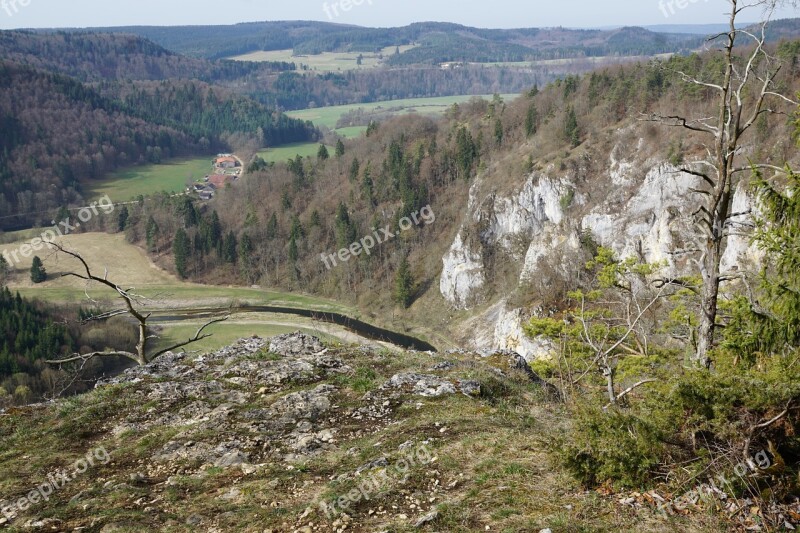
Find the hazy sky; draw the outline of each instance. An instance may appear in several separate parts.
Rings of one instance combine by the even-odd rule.
[[[420,21],[443,21],[475,26],[496,28],[558,26],[580,27],[721,22],[728,6],[727,0],[495,0],[469,1],[433,0],[138,0],[0,0],[0,29],[21,28],[144,25],[218,24],[270,20],[318,20],[370,26],[397,26]],[[799,16],[796,10],[783,9],[778,16]],[[758,13],[752,12],[744,18],[748,21],[758,19]],[[350,10],[342,9],[350,3]]]

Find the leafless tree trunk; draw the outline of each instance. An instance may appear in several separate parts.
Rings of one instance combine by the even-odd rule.
[[[211,320],[200,327],[192,338],[149,354],[149,341],[156,337],[148,334],[147,321],[152,314],[143,313],[135,307],[139,297],[133,293],[133,289],[125,289],[107,279],[107,274],[102,278],[92,274],[91,270],[84,258],[78,253],[66,249],[63,244],[57,243],[49,244],[59,252],[67,255],[79,261],[83,268],[83,272],[69,272],[62,275],[66,277],[75,277],[90,282],[97,282],[115,291],[125,304],[125,309],[112,311],[89,318],[88,321],[104,319],[119,315],[128,314],[137,321],[138,340],[135,352],[110,350],[106,351],[97,351],[84,354],[75,354],[63,359],[45,361],[49,364],[58,365],[77,362],[83,363],[95,357],[125,357],[140,365],[144,365],[167,353],[212,336],[202,332],[210,325],[227,320],[227,317]]]
[[[755,168],[768,168],[777,172],[784,172],[781,168],[770,165],[748,164],[737,166],[737,157],[741,152],[743,137],[763,113],[786,114],[769,108],[769,102],[798,104],[789,98],[773,91],[773,83],[782,65],[765,50],[766,28],[776,7],[783,4],[797,5],[793,0],[727,0],[731,7],[728,32],[715,36],[712,40],[723,39],[724,75],[720,82],[698,79],[683,72],[676,72],[686,82],[716,91],[718,104],[716,117],[691,118],[680,116],[650,115],[650,119],[703,134],[714,141],[705,145],[708,157],[692,168],[684,168],[683,171],[702,178],[706,188],[696,192],[703,197],[695,214],[700,232],[694,240],[699,258],[695,259],[703,281],[700,306],[700,317],[694,361],[707,367],[710,363],[709,352],[714,347],[720,286],[729,277],[719,270],[732,220],[732,199],[739,181],[738,176]],[[763,8],[764,15],[758,32],[737,28],[737,19],[742,12],[752,8]],[[755,48],[741,59],[734,50],[744,38]]]

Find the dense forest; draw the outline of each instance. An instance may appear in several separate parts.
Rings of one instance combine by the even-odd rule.
[[[4,59],[43,70],[61,73],[85,82],[105,80],[140,80],[195,79],[212,83],[234,81],[248,76],[296,69],[293,63],[257,63],[226,61],[211,61],[183,56],[165,49],[150,41],[131,35],[92,33],[71,33],[61,32],[46,34],[23,31],[0,31],[0,50]]]
[[[197,82],[165,81],[161,82],[135,82],[128,85],[124,84],[104,85],[103,90],[120,97],[127,112],[150,122],[175,128],[197,138],[222,139],[226,134],[242,133],[254,136],[257,140],[257,148],[317,139],[317,132],[312,124],[290,118],[284,114],[272,111],[254,100],[237,95],[228,90],[213,87]]]
[[[99,322],[92,328],[81,327],[79,318],[90,313],[80,309],[56,308],[37,301],[29,301],[11,292],[0,283],[0,407],[34,402],[59,395],[85,391],[90,388],[92,379],[104,372],[111,372],[125,363],[119,360],[92,361],[82,369],[81,375],[77,376],[65,370],[47,365],[45,361],[88,349],[103,349],[109,346],[116,346],[121,349],[134,345],[135,328],[122,321],[115,320]]]
[[[0,53],[12,61],[52,72],[57,72],[104,87],[102,94],[114,97],[128,85],[138,82],[193,79],[205,82],[243,96],[250,97],[271,108],[290,110],[407,98],[520,92],[534,84],[542,85],[564,75],[587,72],[598,65],[584,58],[566,63],[509,67],[472,65],[454,70],[443,70],[428,57],[421,58],[421,64],[356,71],[320,73],[298,70],[294,63],[257,63],[195,59],[178,55],[139,37],[90,33],[35,33],[14,31],[0,33]]]

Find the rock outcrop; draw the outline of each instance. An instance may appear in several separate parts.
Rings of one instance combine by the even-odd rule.
[[[685,251],[692,248],[696,205],[686,200],[702,185],[699,178],[656,158],[649,158],[642,148],[644,142],[641,138],[637,143],[619,140],[605,163],[586,163],[565,171],[556,169],[554,165],[532,172],[520,187],[501,194],[495,190],[489,178],[479,176],[471,188],[465,218],[453,244],[443,258],[440,294],[454,309],[474,309],[476,314],[462,325],[464,343],[477,350],[513,349],[529,360],[551,357],[553,347],[542,339],[530,340],[522,326],[538,310],[508,306],[508,296],[518,288],[537,286],[544,292],[555,283],[570,284],[582,263],[582,241],[590,240],[613,250],[620,257],[635,257],[646,262],[666,264],[670,274],[677,276],[688,272],[689,258]],[[733,236],[728,243],[722,269],[735,269],[741,262],[756,262],[760,257],[745,237]],[[497,261],[507,265],[516,265],[518,274],[517,287],[492,285]],[[733,212],[749,213],[753,201],[741,185],[735,195]],[[632,134],[628,130],[617,132],[621,139]],[[747,222],[747,215],[741,215],[741,222]]]

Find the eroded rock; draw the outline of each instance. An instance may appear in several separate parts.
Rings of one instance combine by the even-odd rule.
[[[311,355],[320,352],[325,348],[319,338],[299,332],[282,335],[272,338],[269,347],[269,351],[273,353],[285,356]]]

